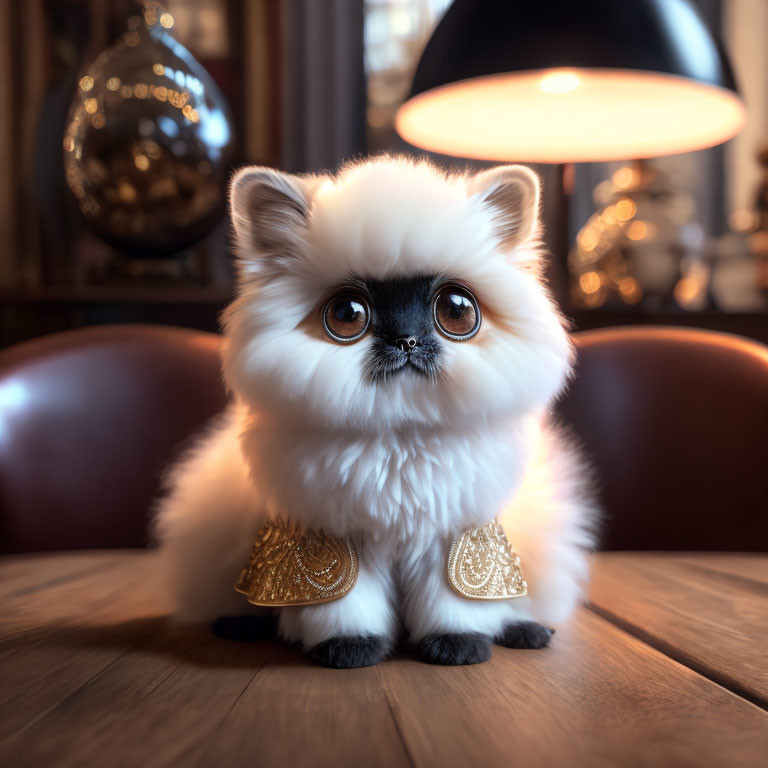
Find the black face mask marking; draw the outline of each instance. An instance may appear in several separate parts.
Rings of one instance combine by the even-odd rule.
[[[374,382],[381,382],[400,371],[410,369],[430,378],[436,377],[439,369],[439,360],[441,345],[434,328],[432,300],[437,281],[432,275],[408,278],[397,278],[389,280],[364,280],[363,283],[370,299],[373,316],[372,326],[374,337],[366,368],[367,375]]]

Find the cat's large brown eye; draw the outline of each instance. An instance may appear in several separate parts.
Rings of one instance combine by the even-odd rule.
[[[470,291],[462,286],[454,285],[441,287],[435,296],[433,308],[435,324],[440,332],[449,339],[456,341],[464,341],[473,337],[478,331],[481,321],[481,315],[478,303]]]
[[[370,322],[370,310],[366,299],[360,294],[352,292],[343,292],[331,297],[323,307],[323,323],[326,334],[337,343],[349,343],[359,340],[366,332]]]

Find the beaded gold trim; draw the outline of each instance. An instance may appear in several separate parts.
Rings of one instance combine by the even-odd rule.
[[[235,588],[246,596],[249,602],[258,606],[296,606],[323,603],[341,598],[355,586],[358,573],[358,557],[349,538],[337,538],[275,520],[264,525],[257,534],[249,560]]]
[[[453,541],[450,549],[448,561],[448,577],[451,587],[462,597],[480,600],[498,600],[519,597],[527,595],[527,584],[522,578],[519,558],[512,548],[501,525],[494,521],[482,527],[468,529]]]

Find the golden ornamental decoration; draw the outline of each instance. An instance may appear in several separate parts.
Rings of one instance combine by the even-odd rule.
[[[451,587],[460,595],[466,598],[482,600],[498,600],[519,597],[527,595],[527,584],[522,578],[519,558],[512,548],[501,525],[494,520],[483,527],[468,529],[453,541],[450,549],[448,561],[448,576]]]
[[[309,605],[331,601],[342,597],[354,587],[358,573],[358,560],[356,552],[349,538],[337,538],[275,520],[264,525],[257,534],[248,563],[235,587],[254,605],[268,607]]]

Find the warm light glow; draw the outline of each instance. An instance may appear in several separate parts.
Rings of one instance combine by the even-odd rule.
[[[118,77],[110,77],[106,82],[106,86],[108,90],[113,91],[117,91],[120,87],[121,82]]]
[[[93,77],[89,76],[85,76],[81,78],[80,83],[79,83],[81,90],[85,91],[89,91],[93,88],[94,82]]]
[[[636,220],[631,223],[627,230],[627,236],[632,240],[636,241],[643,240],[648,233],[648,226],[644,221]]]
[[[540,89],[546,93],[553,94],[562,94],[576,89],[580,83],[580,77],[575,71],[569,70],[554,70],[541,77],[539,85]]]
[[[614,184],[620,189],[626,189],[632,186],[635,182],[635,171],[631,168],[626,166],[617,170],[613,175],[612,179]]]
[[[182,109],[189,100],[189,93],[185,91],[184,92],[180,92],[174,89],[168,89],[167,98],[171,105],[177,108]]]
[[[695,278],[689,277],[684,277],[679,280],[674,289],[674,296],[679,305],[684,308],[689,307],[694,303],[701,293],[702,287],[700,283]]]
[[[599,235],[593,227],[585,227],[578,236],[577,240],[580,247],[587,251],[593,250],[597,245],[599,241]]]
[[[98,108],[98,101],[94,98],[87,98],[84,103],[85,110],[90,114],[92,114],[96,112]]]
[[[596,272],[592,271],[582,274],[579,278],[579,285],[582,291],[586,294],[593,294],[599,291],[602,286],[602,281],[600,275]]]
[[[164,75],[165,71],[165,66],[159,63],[155,63],[153,66],[153,71],[156,75],[160,76]]]
[[[149,159],[143,154],[139,154],[135,157],[134,162],[138,170],[144,171],[148,170],[149,166]]]
[[[714,146],[734,136],[744,124],[745,110],[740,98],[729,90],[680,77],[634,70],[609,70],[587,69],[568,71],[579,78],[578,86],[555,97],[541,89],[547,77],[566,74],[561,70],[520,72],[466,80],[421,93],[401,106],[396,118],[396,128],[402,137],[415,146],[448,155],[498,161],[553,162],[581,162],[662,156]]]
[[[134,203],[138,196],[136,190],[130,182],[124,179],[119,179],[117,183],[117,189],[119,197],[123,202],[130,203]]]
[[[615,204],[615,216],[618,221],[622,222],[630,220],[636,214],[636,205],[630,198],[622,198]]]
[[[589,294],[583,294],[577,298],[583,306],[594,309],[598,308],[604,305],[606,300],[606,292],[601,290],[597,292]]]
[[[197,123],[199,120],[199,115],[197,111],[191,105],[187,104],[182,109],[182,114],[193,123]]]
[[[173,16],[169,13],[163,13],[160,17],[160,23],[164,28],[169,29],[173,27],[174,21]]]
[[[618,286],[619,292],[622,298],[626,303],[635,304],[639,302],[642,297],[642,289],[636,280],[632,277],[627,276],[618,281]]]

